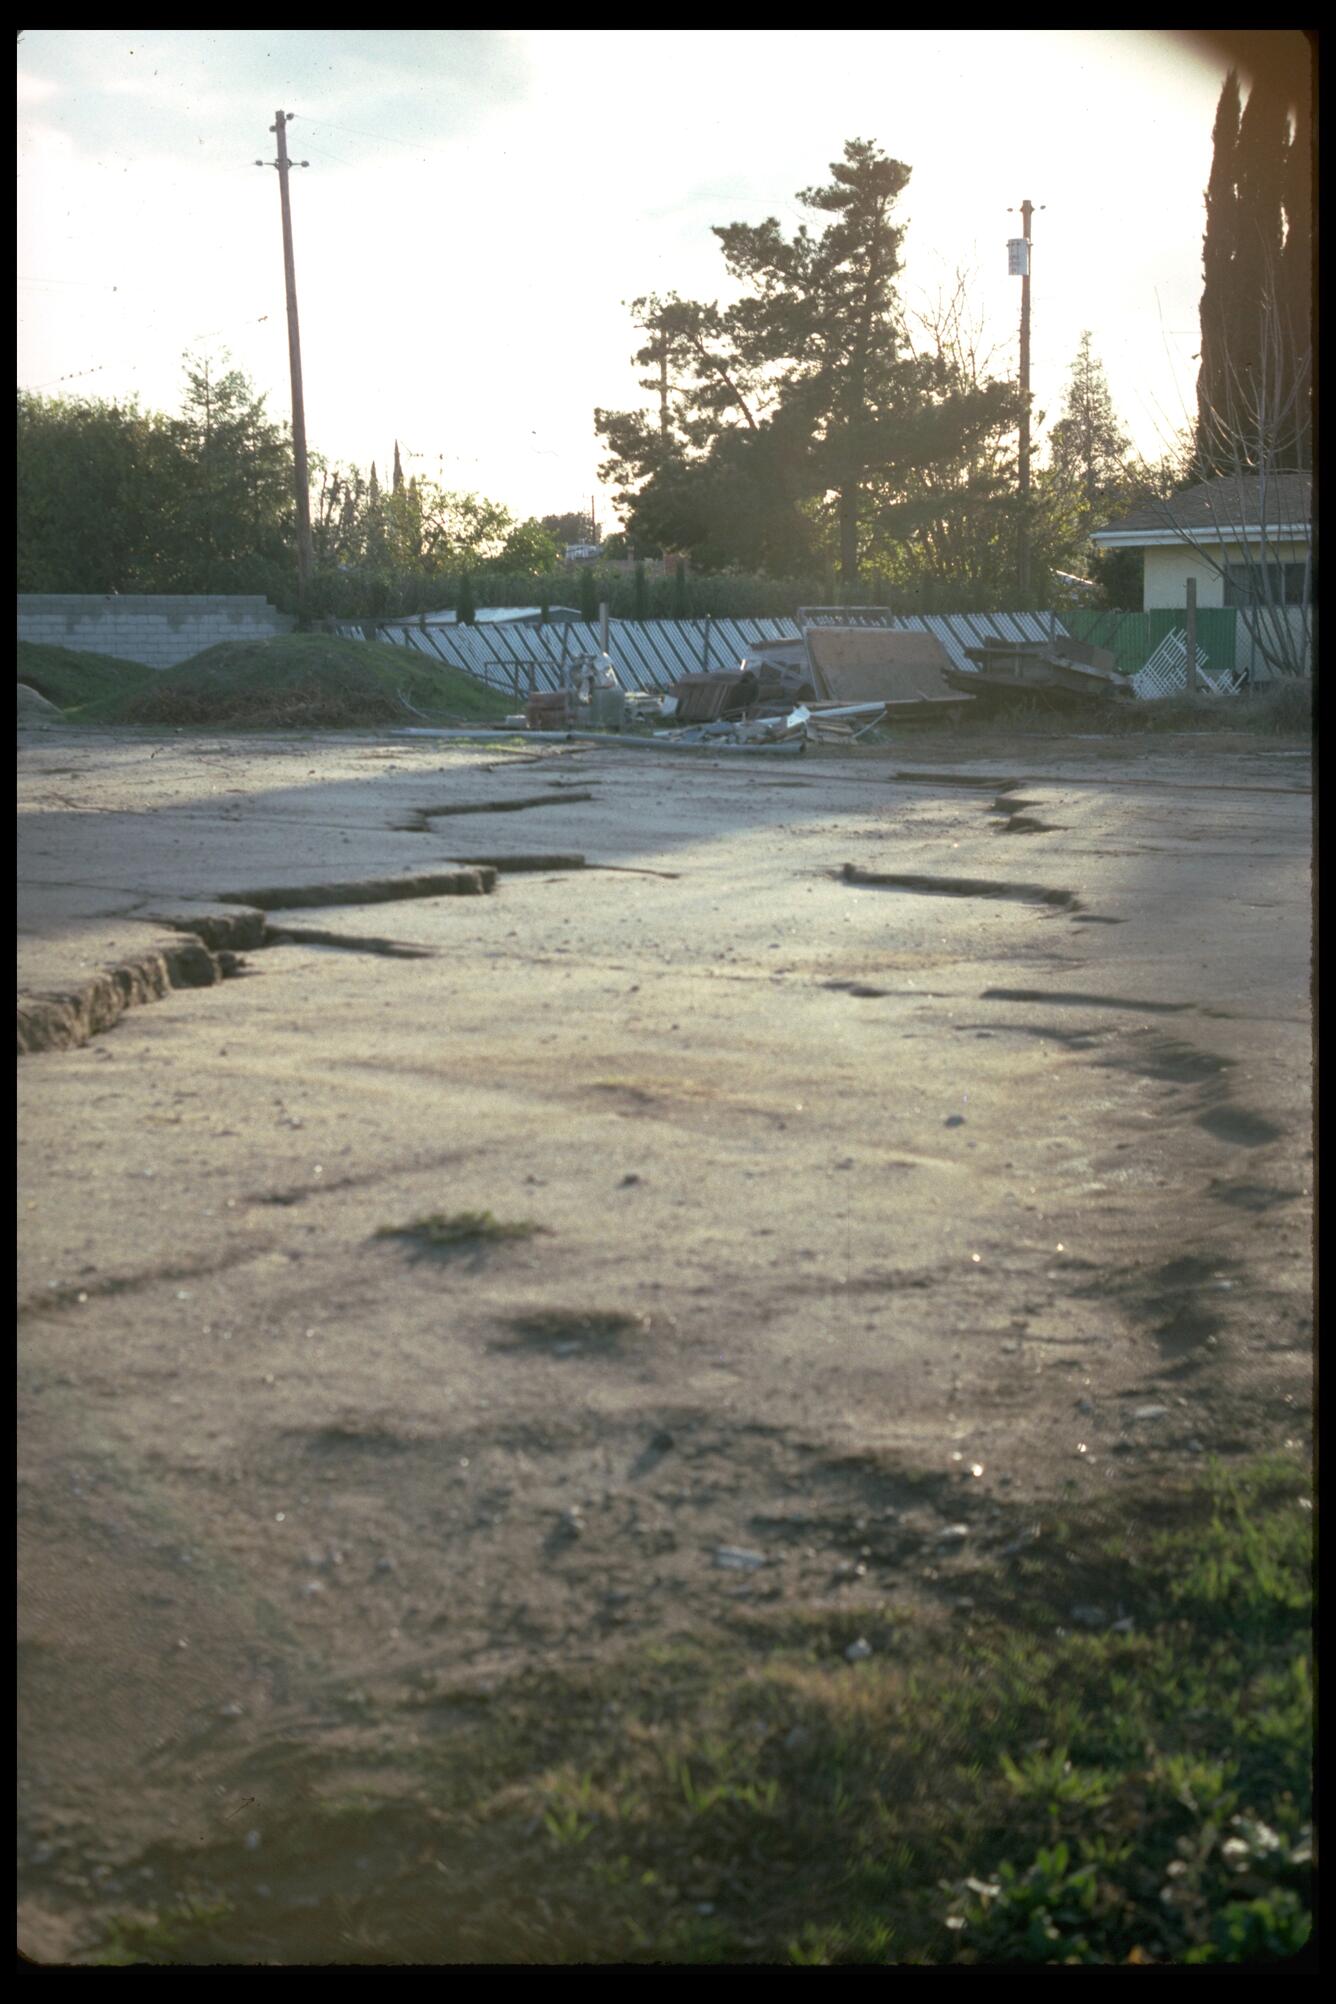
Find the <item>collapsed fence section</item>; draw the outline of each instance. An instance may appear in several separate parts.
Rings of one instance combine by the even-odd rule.
[[[571,620],[536,626],[518,621],[468,625],[428,620],[382,621],[370,630],[363,623],[340,625],[339,633],[411,648],[511,695],[519,706],[529,694],[559,690],[576,664],[603,652],[600,626]],[[736,668],[747,655],[768,642],[802,639],[803,626],[789,618],[706,620],[609,621],[607,650],[624,688],[663,694],[685,675]],[[939,640],[954,666],[968,671],[971,666],[966,650],[989,639],[1035,642],[1068,635],[1067,614],[1008,614],[899,615],[860,607],[858,623],[867,624],[875,611],[876,623],[891,630],[927,632]],[[843,623],[838,608],[817,608],[807,622]]]

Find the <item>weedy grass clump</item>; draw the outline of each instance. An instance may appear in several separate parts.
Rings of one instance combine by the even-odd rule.
[[[547,1233],[547,1228],[531,1221],[504,1221],[496,1219],[490,1211],[463,1211],[456,1213],[433,1213],[403,1225],[379,1227],[376,1238],[403,1238],[429,1250],[465,1249],[527,1239]]]
[[[508,1318],[506,1325],[512,1340],[500,1347],[555,1351],[561,1353],[590,1350],[610,1352],[618,1350],[630,1339],[646,1333],[652,1325],[648,1315],[616,1310],[567,1310],[554,1308],[530,1311]]]
[[[1277,1457],[1049,1515],[988,1593],[989,1562],[965,1559],[949,1587],[954,1606],[751,1603],[708,1625],[564,1664],[539,1664],[502,1687],[410,1689],[382,1702],[357,1767],[379,1760],[384,1795],[332,1823],[319,1806],[338,1781],[329,1749],[310,1743],[300,1803],[266,1821],[264,1903],[245,1853],[209,1861],[211,1887],[235,1904],[226,1920],[193,1927],[179,1908],[146,1942],[151,1959],[232,1961],[348,1959],[407,1961],[944,1965],[1295,1965],[1312,1933],[1312,1484],[1296,1459]],[[1102,1626],[1074,1623],[1072,1601],[1097,1589],[1110,1604]],[[181,1849],[182,1884],[199,1884],[202,1859]],[[327,1859],[313,1891],[311,1857]]]

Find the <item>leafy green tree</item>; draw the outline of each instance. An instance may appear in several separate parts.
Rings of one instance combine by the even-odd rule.
[[[638,622],[643,622],[649,617],[649,601],[647,580],[643,562],[636,564],[634,574],[634,586],[633,619]]]
[[[549,574],[559,567],[562,554],[552,536],[537,520],[531,518],[511,529],[496,560],[497,568],[508,572],[536,576]]]
[[[921,311],[905,336],[915,363],[917,400],[905,423],[915,442],[910,459],[869,481],[865,562],[873,572],[936,606],[1009,603],[1014,593],[1016,521],[1015,433],[1020,407],[1015,387],[990,376],[991,358],[981,350],[982,330],[970,315],[968,280],[959,272],[952,291]],[[828,532],[827,553],[834,555]]]
[[[141,413],[135,403],[123,406],[97,401],[66,402],[20,391],[18,399],[17,472],[17,574],[19,591],[93,593],[128,590],[160,536],[153,519],[153,490],[172,451],[159,419]]]
[[[583,621],[593,624],[598,618],[598,591],[596,578],[592,566],[585,565],[580,568],[579,581],[580,613]]]
[[[599,540],[590,514],[572,511],[562,514],[550,514],[540,518],[540,525],[552,538],[562,552],[568,544],[585,544]]]
[[[263,402],[240,371],[188,360],[184,406],[177,417],[143,413],[134,405],[19,397],[19,530],[20,576],[26,589],[141,592],[288,591],[294,579],[292,457],[287,432],[267,417]]]

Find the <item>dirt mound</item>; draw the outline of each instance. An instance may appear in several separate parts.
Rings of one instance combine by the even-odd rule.
[[[484,722],[505,715],[509,700],[465,674],[407,648],[304,633],[264,642],[225,642],[152,677],[152,682],[89,705],[81,714],[86,721],[151,726],[259,728],[288,727],[349,728],[457,719]]]

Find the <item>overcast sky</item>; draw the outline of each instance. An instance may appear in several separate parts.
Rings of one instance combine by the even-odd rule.
[[[503,502],[521,516],[585,507],[597,484],[593,408],[639,404],[628,300],[653,291],[724,297],[724,268],[710,225],[777,215],[788,231],[804,218],[795,191],[825,181],[847,138],[869,138],[913,169],[896,217],[906,224],[901,295],[911,309],[967,274],[973,311],[1001,374],[1015,375],[1021,282],[1007,276],[1006,245],[1022,198],[1033,200],[1032,379],[1038,407],[1055,419],[1082,328],[1091,329],[1125,427],[1154,456],[1194,406],[1205,186],[1223,64],[1191,53],[1166,31],[34,30],[19,42],[19,386],[179,408],[183,351],[228,351],[285,420],[290,406],[277,174],[252,163],[273,158],[275,108],[295,114],[289,151],[311,165],[291,174],[308,437],[312,449],[386,472],[398,437],[406,468]]]

